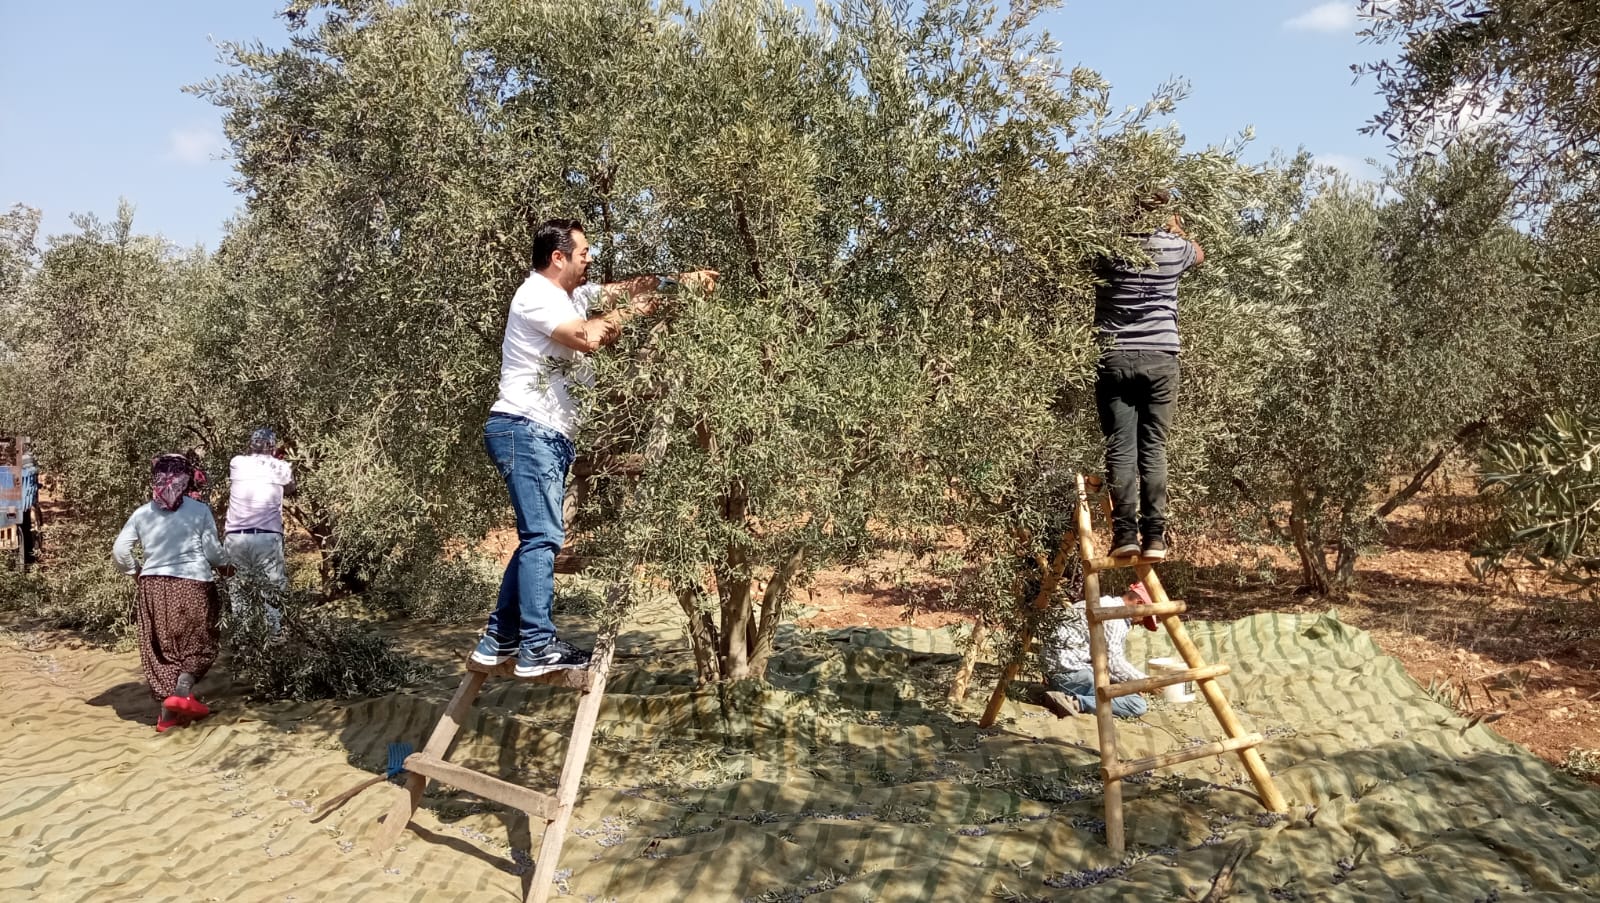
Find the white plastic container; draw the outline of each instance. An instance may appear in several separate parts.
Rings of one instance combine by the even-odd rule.
[[[1196,700],[1194,681],[1185,681],[1168,685],[1161,689],[1162,699],[1168,703],[1183,704]],[[1163,657],[1148,660],[1146,671],[1152,677],[1163,676],[1187,670],[1186,664],[1179,659]]]

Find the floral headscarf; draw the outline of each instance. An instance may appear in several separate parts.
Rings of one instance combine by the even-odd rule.
[[[155,504],[164,510],[173,511],[179,507],[191,480],[192,468],[185,456],[178,454],[163,454],[152,460],[152,498]]]

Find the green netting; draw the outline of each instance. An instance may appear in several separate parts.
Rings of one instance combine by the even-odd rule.
[[[1182,898],[1205,890],[1224,856],[1241,843],[1249,850],[1233,881],[1237,894],[1284,899],[1473,898],[1527,894],[1571,895],[1600,891],[1596,850],[1600,832],[1596,793],[1481,726],[1472,728],[1426,694],[1363,633],[1329,615],[1261,615],[1230,623],[1189,625],[1206,658],[1234,666],[1224,685],[1246,726],[1271,738],[1261,751],[1293,809],[1287,818],[1263,812],[1234,755],[1202,760],[1127,782],[1126,807],[1131,855],[1119,863],[1105,849],[1093,719],[1058,719],[1023,701],[1021,684],[994,731],[974,726],[989,687],[981,684],[965,706],[952,710],[938,701],[958,660],[954,633],[906,628],[790,634],[765,690],[750,693],[746,715],[725,717],[715,692],[692,689],[678,660],[620,672],[603,711],[608,739],[592,757],[580,831],[598,829],[611,846],[576,835],[566,857],[574,890],[629,900],[646,887],[689,900],[812,895],[829,900],[979,900],[1002,891],[1047,898],[1079,885],[1118,899]],[[1119,742],[1126,757],[1148,755],[1222,737],[1204,702],[1176,706],[1156,702],[1145,720],[1121,723]],[[508,727],[569,710],[568,700],[538,688],[505,687],[495,714],[477,723],[460,757],[505,765]],[[1173,653],[1164,635],[1137,633],[1129,647],[1135,661]],[[516,764],[546,761],[559,745],[553,736],[534,746],[521,739]]]
[[[1223,684],[1248,727],[1270,738],[1261,751],[1293,809],[1286,817],[1264,813],[1233,756],[1205,759],[1125,782],[1129,855],[1119,861],[1105,849],[1094,720],[1056,717],[1024,701],[1022,680],[993,731],[975,727],[997,669],[981,669],[971,700],[953,709],[941,701],[958,661],[955,633],[912,629],[785,632],[768,687],[695,688],[691,658],[669,609],[645,609],[624,635],[561,867],[561,887],[583,900],[890,900],[1199,899],[1228,855],[1243,853],[1233,884],[1236,900],[1576,899],[1600,895],[1600,794],[1481,726],[1470,727],[1426,694],[1363,633],[1327,616],[1263,614],[1236,622],[1188,625],[1206,658],[1233,666]],[[373,791],[318,827],[304,818],[315,802],[382,766],[390,740],[423,741],[457,682],[469,635],[418,633],[443,667],[439,680],[416,692],[344,704],[234,706],[207,727],[161,738],[111,722],[74,696],[55,673],[22,663],[28,706],[0,700],[0,714],[18,728],[0,740],[10,800],[0,799],[0,837],[7,840],[0,896],[50,899],[179,898],[178,886],[229,899],[463,900],[514,896],[537,841],[524,817],[435,783],[400,849],[363,856],[390,798]],[[451,759],[533,787],[553,786],[576,700],[572,692],[496,680],[481,695]],[[1123,755],[1150,755],[1221,736],[1203,701],[1177,707],[1156,700],[1147,719],[1119,724]],[[138,673],[126,655],[85,675],[85,694]],[[1134,632],[1133,660],[1172,654],[1164,635]],[[69,744],[33,734],[28,723],[81,723]]]

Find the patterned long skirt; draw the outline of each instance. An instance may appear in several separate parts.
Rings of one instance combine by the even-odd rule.
[[[140,576],[137,588],[136,615],[142,668],[153,697],[159,701],[174,694],[179,675],[185,671],[198,680],[205,675],[218,656],[220,643],[219,621],[220,609],[219,599],[214,583],[170,576]]]

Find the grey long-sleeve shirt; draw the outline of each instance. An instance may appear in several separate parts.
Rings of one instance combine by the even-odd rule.
[[[224,553],[218,537],[212,510],[203,503],[186,496],[175,511],[167,511],[151,502],[140,507],[131,515],[114,542],[112,558],[123,573],[147,576],[171,576],[207,582],[213,581],[213,568],[224,563]],[[135,560],[134,547],[137,543],[142,549],[142,562]]]
[[[1045,674],[1068,674],[1092,669],[1086,613],[1083,605],[1072,605],[1064,610],[1060,623],[1044,633],[1041,642],[1041,659]],[[1108,649],[1108,669],[1113,682],[1142,679],[1147,676],[1127,660],[1124,648],[1131,624],[1127,619],[1120,619],[1103,623]],[[1124,604],[1118,596],[1103,596],[1098,604],[1103,607],[1114,607]]]

